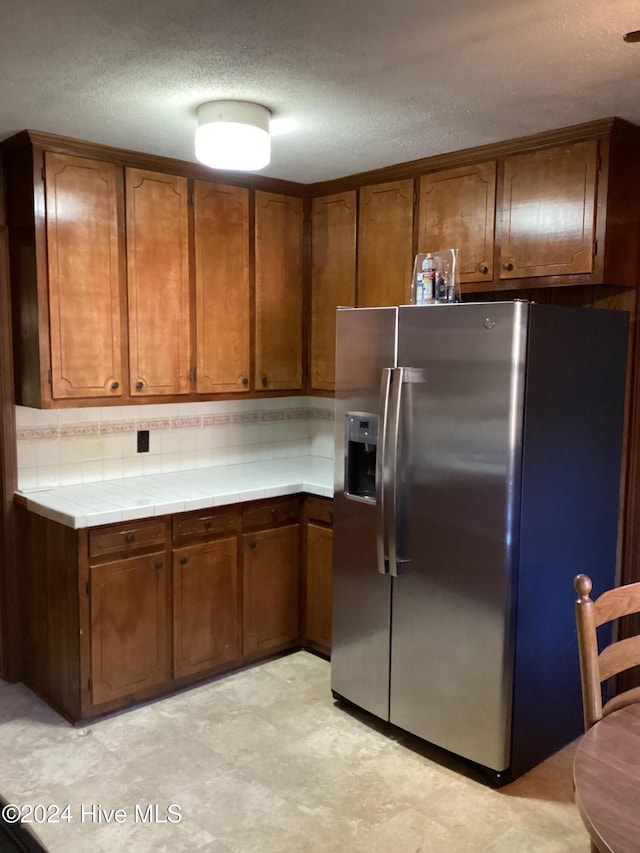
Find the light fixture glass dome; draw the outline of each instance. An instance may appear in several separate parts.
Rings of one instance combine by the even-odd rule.
[[[198,160],[209,167],[230,170],[254,171],[264,168],[270,161],[271,147],[269,129],[270,112],[267,108],[253,103],[237,101],[215,101],[200,105],[197,110],[198,120],[195,142],[195,153]]]

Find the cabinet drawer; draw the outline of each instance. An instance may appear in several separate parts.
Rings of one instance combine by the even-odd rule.
[[[243,519],[245,528],[255,528],[269,526],[277,526],[299,522],[299,499],[295,497],[263,502],[251,505],[246,505],[243,509]]]
[[[333,522],[333,502],[329,499],[324,499],[312,496],[307,498],[306,509],[307,519],[312,520],[331,525]]]
[[[127,552],[138,548],[165,543],[165,525],[163,521],[154,520],[152,521],[135,521],[107,527],[90,530],[89,535],[89,553],[92,558],[111,554],[118,552]]]
[[[223,509],[199,511],[194,513],[175,516],[173,520],[173,541],[180,541],[188,538],[209,536],[238,530],[240,525],[240,511],[236,509]]]

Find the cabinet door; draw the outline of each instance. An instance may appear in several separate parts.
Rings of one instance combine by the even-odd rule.
[[[90,567],[91,655],[92,702],[96,705],[159,685],[169,678],[168,632],[167,627],[167,573],[164,550],[149,555],[133,557]]]
[[[299,524],[274,529],[245,534],[243,538],[244,576],[244,650],[246,655],[276,651],[296,642],[299,634]]]
[[[130,367],[131,394],[135,396],[184,394],[190,391],[190,311],[189,296],[187,178],[134,169],[126,169],[127,258]]]
[[[305,592],[305,610],[306,640],[321,647],[328,652],[331,645],[332,600],[332,530],[309,522],[306,529]]]
[[[459,283],[489,281],[493,280],[496,184],[496,162],[487,162],[468,166],[435,172],[424,176],[420,180],[420,196],[418,253],[435,252],[452,248],[458,248],[457,270]]]
[[[247,189],[195,180],[194,188],[197,376],[196,389],[200,394],[249,391],[250,357],[249,225],[249,194]]]
[[[358,307],[367,307],[406,304],[410,301],[411,280],[414,260],[413,245],[413,224],[414,188],[412,179],[374,186],[363,187],[360,191],[358,234],[358,268],[357,301]]]
[[[356,236],[356,191],[314,199],[312,203],[312,262],[311,285],[311,336],[310,371],[311,387],[315,389],[333,390],[335,385],[335,331],[337,306],[355,306]]]
[[[567,274],[591,273],[593,266],[597,162],[598,146],[594,140],[510,156],[505,159],[500,274],[501,279]]]
[[[174,620],[174,676],[178,678],[233,663],[240,658],[240,632],[238,586],[238,541],[236,535],[210,542],[174,550],[173,564]]]
[[[301,388],[302,381],[303,203],[301,198],[257,191],[255,197],[255,303],[256,319],[255,388],[269,390],[293,390]]]
[[[52,397],[56,399],[121,396],[122,391],[121,358],[121,258],[119,247],[117,204],[117,172],[114,164],[46,152],[45,157],[46,228],[47,235]]]

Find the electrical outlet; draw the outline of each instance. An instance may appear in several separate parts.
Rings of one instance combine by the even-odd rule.
[[[149,430],[137,430],[137,453],[149,452]]]

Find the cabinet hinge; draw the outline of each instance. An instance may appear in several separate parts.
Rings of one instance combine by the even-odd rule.
[[[41,178],[44,182],[45,178],[45,169],[44,164],[41,168]]]
[[[597,255],[598,247],[598,242],[599,241],[595,240],[593,246],[593,255],[594,257]]]
[[[190,377],[194,382],[197,378],[197,369],[198,368],[194,367],[190,369]]]
[[[601,168],[601,162],[602,164],[601,156],[599,155],[597,156],[596,167],[596,171],[599,172],[600,172]]]
[[[52,383],[52,373],[50,369],[49,368],[47,376],[48,380],[48,384],[51,385]]]
[[[92,680],[90,676],[87,681],[87,686],[90,691],[92,688]]]
[[[90,583],[88,580],[85,585],[85,591],[87,596],[91,595],[90,594]]]

